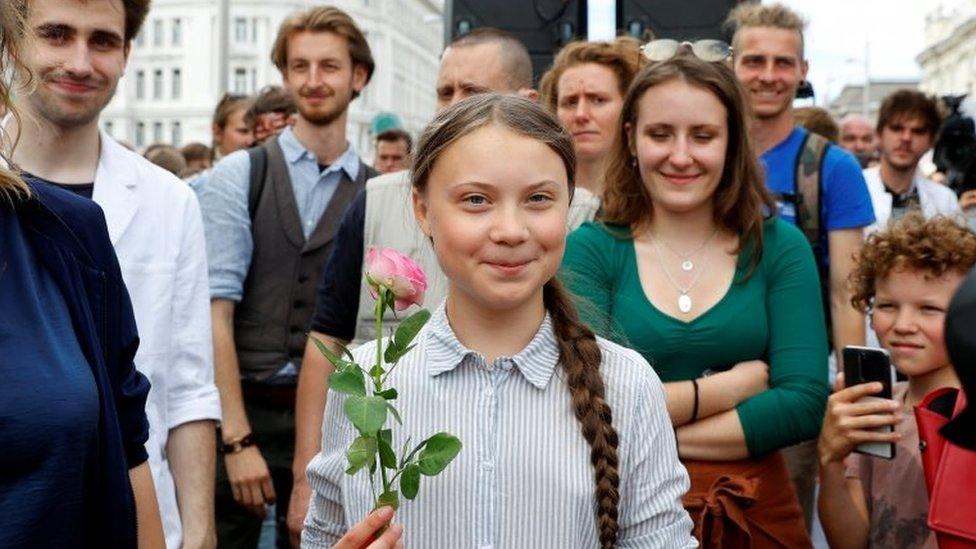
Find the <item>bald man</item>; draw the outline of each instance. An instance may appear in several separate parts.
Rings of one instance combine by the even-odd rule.
[[[839,126],[840,132],[839,145],[856,156],[863,168],[867,168],[870,162],[877,159],[877,151],[876,134],[874,126],[866,117],[856,114],[850,114],[841,119]]]

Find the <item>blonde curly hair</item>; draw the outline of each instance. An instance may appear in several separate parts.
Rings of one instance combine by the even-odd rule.
[[[849,279],[852,295],[851,302],[859,311],[868,312],[872,306],[876,291],[876,282],[896,269],[907,269],[924,272],[934,277],[940,277],[949,272],[965,274],[976,264],[976,235],[949,217],[939,216],[926,220],[920,213],[912,212],[889,226],[886,230],[870,235],[856,260],[856,266]]]

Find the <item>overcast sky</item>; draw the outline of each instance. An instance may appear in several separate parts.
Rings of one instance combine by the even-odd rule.
[[[868,70],[871,78],[918,78],[922,75],[915,58],[924,47],[924,16],[938,6],[939,0],[781,0],[803,15],[808,21],[806,36],[806,54],[810,64],[809,79],[816,89],[817,105],[837,96],[846,83],[863,83],[865,70],[864,57],[867,43]],[[614,0],[589,0],[590,39],[602,39],[612,37]],[[952,5],[963,0],[941,0]]]

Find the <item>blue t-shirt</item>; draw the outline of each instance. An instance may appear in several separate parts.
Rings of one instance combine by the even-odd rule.
[[[820,200],[821,217],[824,230],[821,235],[821,255],[818,259],[825,267],[828,262],[827,231],[865,227],[875,221],[872,203],[860,166],[854,156],[837,146],[829,146],[821,168],[822,190]],[[787,138],[761,155],[761,160],[766,171],[767,187],[776,194],[797,194],[795,179],[797,157],[808,131],[797,126]],[[796,226],[796,215],[793,204],[780,202],[780,217]]]
[[[0,423],[0,547],[68,547],[80,545],[90,525],[84,522],[83,503],[92,504],[86,494],[95,487],[90,485],[97,449],[100,402],[94,377],[76,336],[69,310],[56,282],[34,254],[18,219],[9,208],[0,208],[0,312]]]

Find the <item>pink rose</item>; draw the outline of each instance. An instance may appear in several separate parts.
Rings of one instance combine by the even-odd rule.
[[[427,288],[426,275],[420,266],[409,257],[391,248],[373,248],[368,250],[366,258],[366,274],[372,297],[378,299],[378,289],[382,286],[392,292],[395,297],[395,307],[397,311],[403,310],[414,304],[421,305]]]

